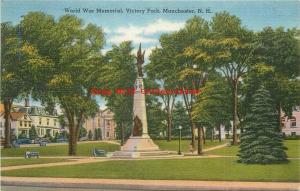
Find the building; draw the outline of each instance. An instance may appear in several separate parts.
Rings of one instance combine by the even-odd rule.
[[[60,127],[58,119],[58,115],[56,111],[52,113],[47,112],[43,107],[31,106],[32,107],[26,106],[27,107],[23,106],[15,105],[12,107],[11,118],[11,125],[12,135],[14,135],[18,139],[20,135],[24,135],[24,136],[29,138],[29,129],[33,126],[35,127],[38,137],[44,137],[47,135],[49,135],[53,137],[58,133],[59,133]],[[4,138],[4,132],[5,126],[4,128],[5,121],[4,117],[4,113],[3,111],[0,115],[0,134],[1,138]]]
[[[116,127],[114,119],[114,113],[110,111],[112,110],[106,109],[104,110],[99,110],[95,116],[94,117],[90,117],[85,120],[84,124],[83,125],[85,129],[86,127],[87,132],[91,131],[93,135],[93,139],[95,135],[95,129],[101,128],[101,136],[102,140],[110,140],[115,139],[116,135],[115,134],[115,127]]]
[[[297,106],[292,113],[292,114],[291,118],[288,117],[284,115],[281,118],[281,122],[282,132],[285,134],[283,135],[289,136],[296,135],[300,135],[300,106]]]

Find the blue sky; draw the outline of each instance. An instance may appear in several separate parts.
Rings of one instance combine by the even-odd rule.
[[[139,41],[146,50],[146,57],[150,54],[152,48],[159,45],[158,39],[162,33],[171,32],[179,29],[183,26],[185,21],[195,15],[201,16],[208,20],[217,12],[222,11],[227,11],[241,18],[243,24],[250,29],[256,30],[260,30],[264,27],[268,26],[277,27],[282,26],[286,28],[296,27],[300,28],[300,1],[207,1],[104,1],[68,0],[62,1],[54,0],[1,0],[1,18],[2,22],[10,21],[14,23],[18,23],[22,15],[26,15],[29,11],[42,11],[58,18],[66,13],[64,8],[81,9],[81,13],[75,13],[75,15],[82,19],[86,23],[93,23],[103,28],[105,33],[106,45],[103,50],[104,52],[110,49],[111,44],[117,44],[124,40],[132,40],[136,48]],[[210,9],[212,13],[193,13],[189,14],[185,13],[170,14],[162,12],[162,9],[179,9],[201,9],[205,12],[206,9]],[[93,10],[98,9],[123,9],[123,13],[83,13],[83,8],[87,8]],[[126,13],[126,8],[135,9],[159,9],[161,13],[147,13],[143,14],[139,13]],[[99,101],[102,108],[104,105],[103,101]]]

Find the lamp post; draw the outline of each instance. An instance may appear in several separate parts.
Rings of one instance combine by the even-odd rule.
[[[179,131],[179,146],[178,155],[181,155],[181,134],[182,126],[180,126],[178,127]]]

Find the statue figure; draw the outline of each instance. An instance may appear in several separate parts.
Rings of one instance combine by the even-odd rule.
[[[136,136],[142,136],[143,131],[142,122],[137,115],[134,117],[134,121],[133,134],[131,135]]]
[[[144,50],[142,54],[141,48],[141,44],[140,42],[139,48],[137,54],[137,65],[138,73],[138,77],[143,77],[142,70],[142,65],[144,62],[144,58],[145,52]]]

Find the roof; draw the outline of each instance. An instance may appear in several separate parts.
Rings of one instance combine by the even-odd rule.
[[[13,120],[17,120],[23,117],[26,113],[24,112],[11,112],[11,119]]]

